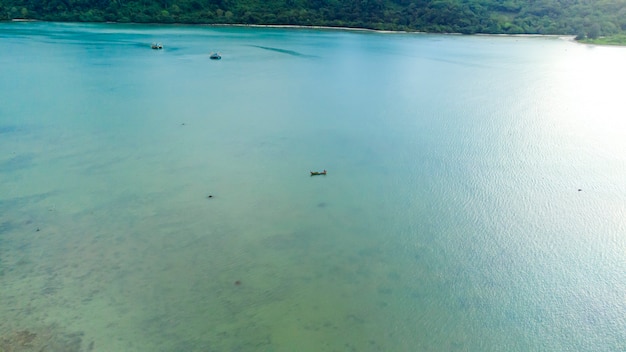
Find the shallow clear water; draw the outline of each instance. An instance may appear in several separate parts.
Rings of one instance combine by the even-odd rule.
[[[612,351],[626,349],[626,114],[622,85],[626,78],[626,48],[590,47],[555,38],[454,36],[266,28],[18,23],[0,23],[0,339],[7,350],[43,345],[67,351]],[[328,170],[328,176],[309,177],[309,170]],[[209,61],[211,51],[220,51],[223,60]],[[150,50],[150,42],[163,42],[164,50]]]

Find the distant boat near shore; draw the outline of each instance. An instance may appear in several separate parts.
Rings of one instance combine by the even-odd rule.
[[[163,49],[163,45],[160,43],[152,43],[151,46],[152,49]]]
[[[219,60],[221,59],[221,55],[219,53],[215,52],[213,52],[212,54],[211,52],[210,59],[213,60]]]

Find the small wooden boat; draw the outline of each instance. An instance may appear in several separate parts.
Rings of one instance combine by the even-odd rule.
[[[152,49],[163,49],[163,45],[160,43],[152,43],[151,46]]]
[[[312,171],[310,171],[311,176],[322,175],[326,175],[328,171],[324,170],[322,172]]]
[[[219,53],[215,52],[211,54],[210,57],[211,60],[219,60],[221,59],[221,55]]]

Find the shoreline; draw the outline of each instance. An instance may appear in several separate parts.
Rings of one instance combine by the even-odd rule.
[[[265,28],[305,29],[312,29],[335,30],[363,32],[387,33],[392,34],[430,34],[453,35],[484,36],[501,36],[524,37],[546,37],[575,38],[575,35],[561,34],[517,34],[495,33],[482,33],[466,34],[455,32],[437,32],[413,31],[408,31],[380,30],[367,28],[357,27],[310,25],[286,25],[264,24],[253,24],[235,23],[231,24],[223,23],[217,23],[213,24],[209,23],[168,23],[152,22],[148,23],[130,22],[116,22],[112,21],[100,22],[52,21],[47,21],[32,19],[11,19],[10,22],[45,22],[68,23],[99,24],[97,23],[116,24],[147,25],[197,26],[216,27],[242,27]]]
[[[580,44],[593,45],[599,45],[595,44],[585,43],[575,40],[576,35],[560,34],[517,34],[495,33],[481,33],[467,34],[451,32],[445,32],[441,33],[418,31],[403,31],[383,30],[355,27],[342,27],[311,25],[284,25],[262,24],[199,24],[177,23],[160,23],[156,22],[150,23],[126,22],[74,22],[52,21],[44,21],[33,19],[11,19],[10,22],[46,22],[69,23],[84,23],[95,24],[99,23],[114,24],[149,25],[154,25],[193,26],[216,27],[241,27],[262,28],[295,29],[306,29],[329,30],[378,33],[385,34],[420,34],[443,35],[487,36],[510,37],[524,37],[531,38],[535,37],[556,38]]]

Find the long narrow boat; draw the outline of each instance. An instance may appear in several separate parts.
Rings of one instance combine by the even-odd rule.
[[[312,171],[310,171],[311,176],[322,175],[326,175],[328,171],[324,170],[322,172]]]

